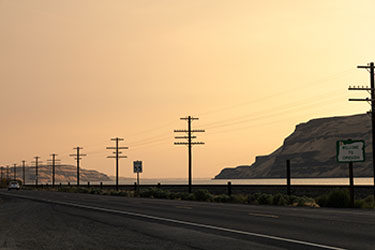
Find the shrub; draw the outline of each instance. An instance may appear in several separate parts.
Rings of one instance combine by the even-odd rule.
[[[110,192],[110,195],[119,196],[121,196],[121,191],[116,191],[114,190]]]
[[[272,205],[272,201],[273,199],[272,195],[263,193],[264,194],[262,194],[257,198],[258,204],[263,205]]]
[[[365,208],[375,208],[375,204],[374,197],[373,195],[370,195],[368,196],[364,199],[363,199],[365,203]]]
[[[375,208],[374,203],[374,199],[372,195],[370,195],[363,199],[357,200],[356,199],[354,206],[357,208],[364,208],[366,209]]]
[[[101,189],[93,188],[88,191],[90,194],[102,194],[103,192]]]
[[[167,199],[170,197],[170,192],[165,190],[162,190],[158,188],[151,188],[147,189],[140,191],[139,196],[140,194],[140,197],[150,198],[154,198]]]
[[[274,195],[272,201],[272,205],[284,206],[288,205],[287,197],[285,197],[285,195],[279,193]]]
[[[139,195],[140,197],[149,198],[153,198],[154,196],[153,197],[154,192],[153,189],[145,189],[141,191],[140,190]]]
[[[194,195],[190,193],[182,192],[184,193],[176,193],[179,195],[176,197],[179,197],[179,199],[184,200],[194,200]]]
[[[328,198],[328,194],[324,194],[319,196],[315,199],[316,201],[319,205],[319,206],[323,207],[327,207],[329,196]]]
[[[300,197],[297,197],[292,205],[297,206],[309,206],[316,207],[318,206],[313,198],[308,197],[304,196]]]
[[[196,190],[195,192],[194,190],[193,197],[194,195],[194,200],[199,201],[211,201],[213,200],[213,196],[211,194],[208,190]]]
[[[237,203],[244,204],[248,203],[248,195],[238,194],[234,195],[233,194],[230,198],[230,201],[234,203]]]
[[[156,198],[164,199],[168,199],[170,196],[170,192],[165,190],[157,189],[153,189],[153,196]]]
[[[221,202],[223,203],[231,201],[231,197],[225,194],[221,194],[223,195],[217,195],[213,197],[213,201],[216,202]]]
[[[261,194],[259,193],[252,193],[254,194],[249,194],[248,197],[248,203],[254,205],[259,205],[258,199]]]
[[[350,200],[348,190],[342,189],[336,189],[331,191],[327,194],[322,195],[318,197],[317,196],[316,202],[320,205],[318,206],[327,207],[334,207],[338,208],[343,207],[349,207],[350,205]]]

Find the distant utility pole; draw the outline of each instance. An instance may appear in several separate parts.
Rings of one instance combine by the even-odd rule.
[[[196,118],[189,116],[188,117],[180,118],[180,120],[186,120],[188,123],[188,129],[186,130],[174,130],[175,133],[187,133],[187,136],[176,136],[175,139],[185,139],[188,141],[186,142],[176,142],[173,144],[178,145],[188,145],[188,175],[189,189],[189,193],[193,192],[192,191],[192,145],[202,145],[205,143],[203,142],[192,142],[192,139],[196,139],[196,136],[191,135],[194,133],[205,132],[205,130],[192,130],[191,125],[192,121],[195,120],[199,120],[199,118]]]
[[[106,149],[109,149],[116,150],[112,153],[116,155],[107,156],[107,158],[115,158],[116,160],[116,188],[117,192],[119,190],[118,186],[118,182],[119,164],[119,159],[122,158],[127,158],[127,156],[121,156],[119,155],[123,153],[118,149],[128,149],[128,147],[119,147],[119,141],[125,141],[123,140],[125,139],[116,137],[117,138],[111,138],[111,141],[115,141],[115,147],[106,147]]]
[[[24,159],[22,162],[23,177],[23,185],[27,184],[25,182],[25,165],[26,161]]]
[[[7,183],[9,180],[9,165],[7,165],[6,173],[7,177]]]
[[[33,162],[31,162],[35,164],[35,172],[36,170],[35,175],[35,184],[37,188],[38,185],[38,171],[39,163],[41,163],[41,161],[39,161],[40,157],[38,156],[36,156],[34,157],[35,161]]]
[[[80,161],[82,158],[80,157],[87,156],[86,154],[82,154],[81,155],[80,150],[84,148],[80,147],[76,146],[78,147],[72,148],[78,153],[74,154],[70,154],[71,157],[75,157],[75,158],[77,161],[77,186],[79,186],[79,179],[80,175],[79,171]]]
[[[17,164],[14,164],[14,180],[16,180],[16,170]]]
[[[349,101],[365,101],[371,104],[371,111],[372,131],[372,144],[373,162],[373,166],[374,186],[374,201],[375,199],[375,91],[374,70],[374,62],[370,62],[367,66],[357,66],[357,68],[364,69],[366,69],[370,74],[370,82],[371,86],[369,87],[361,87],[349,86],[349,90],[364,90],[369,92],[371,97],[369,98],[350,98]]]
[[[53,163],[52,164],[52,185],[54,188],[55,184],[55,170],[56,162],[61,161],[57,159],[56,158],[57,154],[54,153],[49,156],[52,156],[52,159],[46,161]]]

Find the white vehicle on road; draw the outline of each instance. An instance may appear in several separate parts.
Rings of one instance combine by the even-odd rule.
[[[20,188],[20,186],[18,182],[16,181],[11,181],[8,186],[8,190],[14,189],[19,190]]]

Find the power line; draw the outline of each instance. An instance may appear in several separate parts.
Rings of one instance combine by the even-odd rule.
[[[331,100],[323,101],[319,101],[312,103],[307,103],[303,105],[297,106],[293,106],[286,109],[265,113],[261,115],[244,118],[239,119],[222,121],[221,123],[211,123],[211,126],[207,124],[207,128],[214,129],[233,126],[244,123],[246,123],[277,116],[282,115],[286,113],[290,113],[290,111],[300,110],[301,109],[305,110],[310,107],[313,107],[319,104],[330,102],[335,99],[339,99],[342,97],[334,97],[336,98],[331,98]]]
[[[282,95],[287,94],[300,90],[306,90],[306,88],[316,87],[316,85],[323,84],[331,80],[343,77],[344,74],[347,73],[354,71],[353,67],[348,69],[338,72],[326,77],[327,78],[320,79],[313,81],[308,82],[307,87],[306,85],[302,85],[298,88],[294,88],[290,90],[286,90],[280,91],[274,94],[269,95],[264,97],[235,104],[228,105],[221,108],[216,109],[198,114],[200,116],[207,115],[225,110],[232,109],[238,107],[256,103],[276,97]]]
[[[333,92],[328,94],[331,96],[325,101],[322,101],[322,98],[313,97],[311,98],[315,101],[307,103],[305,98],[302,102],[295,102],[287,104],[281,105],[279,107],[276,111],[273,109],[270,111],[265,110],[254,112],[249,113],[239,116],[233,118],[225,119],[220,121],[207,123],[202,125],[208,128],[216,127],[217,124],[229,123],[230,124],[234,123],[238,121],[240,122],[250,120],[254,119],[252,118],[254,117],[249,118],[249,116],[260,114],[260,116],[269,116],[275,114],[282,113],[286,110],[301,109],[301,107],[306,106],[310,106],[313,104],[320,104],[324,102],[329,102],[335,99],[342,98],[338,96],[334,98],[331,97]]]
[[[283,115],[286,113],[290,113],[290,110],[307,109],[307,108],[316,106],[318,104],[326,103],[330,103],[334,100],[343,98],[341,96],[337,97],[328,99],[330,100],[320,101],[299,105],[294,105],[297,103],[286,105],[282,105],[288,108],[277,111],[265,114],[265,112],[261,115],[249,118],[248,116],[252,114],[257,114],[255,113],[247,114],[247,117],[245,118],[238,119],[238,121],[232,119],[228,120],[223,120],[219,122],[213,122],[206,124],[209,128],[214,129],[219,129],[217,128],[236,126],[240,124],[266,119],[272,117],[272,118],[278,115]],[[160,134],[159,136],[150,137],[136,142],[132,144],[133,151],[138,150],[143,148],[161,144],[166,143],[170,140],[170,136],[164,136],[164,134]],[[246,125],[245,129],[249,127],[255,127],[252,125],[250,126]],[[261,112],[256,112],[259,113]]]
[[[211,128],[209,135],[217,134],[221,134],[230,132],[234,132],[234,126],[235,128],[235,132],[239,132],[242,130],[249,129],[247,128],[261,127],[271,125],[276,125],[280,122],[283,121],[288,120],[292,117],[298,117],[301,115],[297,115],[291,112],[282,112],[287,114],[283,114],[282,118],[277,119],[273,119],[272,118],[276,118],[280,116],[268,116],[267,118],[263,119],[254,119],[254,123],[260,121],[261,123],[244,124],[246,125],[240,127],[236,126],[244,123],[241,123],[235,124],[223,130],[219,130],[222,128],[225,128],[225,126],[219,127]],[[309,115],[314,113],[304,113],[304,115]],[[337,102],[336,106],[340,106],[342,104],[338,103]],[[271,118],[271,119],[270,121],[269,118]],[[337,111],[337,109],[334,110]],[[267,119],[268,121],[265,120]]]

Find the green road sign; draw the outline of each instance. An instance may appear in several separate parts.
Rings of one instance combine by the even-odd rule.
[[[337,162],[347,163],[348,162],[364,162],[365,160],[365,144],[364,140],[340,140],[336,142],[337,148],[337,155],[336,153]]]

